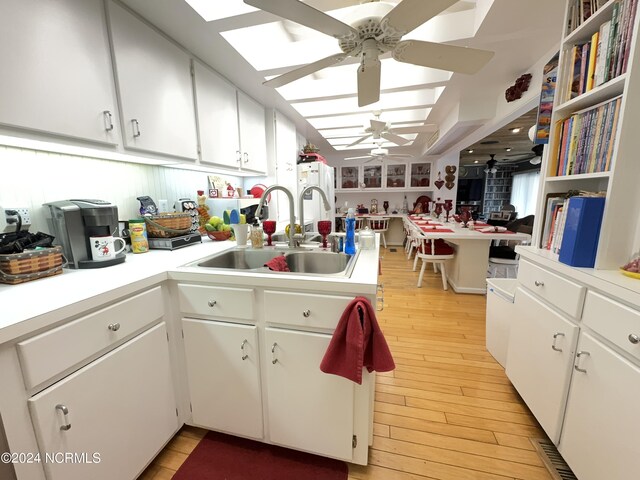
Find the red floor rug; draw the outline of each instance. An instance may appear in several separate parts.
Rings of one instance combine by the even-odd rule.
[[[285,448],[213,432],[209,432],[197,446],[174,476],[172,480],[347,480],[348,470],[345,462],[296,451]]]

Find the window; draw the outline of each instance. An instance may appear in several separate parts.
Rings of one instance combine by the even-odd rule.
[[[513,176],[512,189],[510,203],[515,206],[518,213],[518,218],[535,214],[536,203],[537,201],[539,181],[539,171],[528,171],[530,172],[516,173]]]

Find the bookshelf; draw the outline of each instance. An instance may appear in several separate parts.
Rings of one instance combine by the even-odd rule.
[[[510,203],[512,182],[513,182],[513,173],[516,169],[515,167],[508,165],[497,164],[498,171],[494,174],[486,174],[483,209],[483,214],[487,215],[493,212],[499,212],[502,205]]]
[[[556,95],[554,101],[549,145],[545,150],[536,219],[543,219],[548,209],[548,197],[571,190],[606,191],[605,205],[595,264],[595,270],[617,270],[640,245],[640,134],[637,127],[640,123],[640,63],[638,45],[638,0],[613,0],[598,2],[599,8],[577,26],[569,31],[575,0],[566,0],[565,29],[562,36]],[[600,47],[600,60],[606,69],[607,56],[618,59],[617,71],[609,67],[610,78],[601,77],[599,86],[594,79],[592,89],[577,88],[576,46],[580,46],[594,38],[594,34],[607,31],[603,24],[616,21],[616,14],[621,30],[626,32],[616,49],[615,43]],[[570,136],[564,136],[567,119],[577,120],[581,117],[582,123],[577,124],[583,128],[576,133],[573,161],[582,163],[580,168],[559,168],[563,153],[566,161],[570,161]],[[543,253],[545,222],[537,222],[534,243]],[[607,117],[603,105],[609,103],[612,107],[619,97],[618,113]],[[606,135],[605,127],[610,127],[610,141]],[[602,128],[605,134],[598,135],[598,128]],[[597,65],[591,68],[595,78]],[[563,136],[569,140],[563,145]]]

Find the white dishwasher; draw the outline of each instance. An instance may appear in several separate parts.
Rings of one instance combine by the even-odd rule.
[[[510,321],[515,313],[514,304],[514,296],[517,284],[517,279],[497,278],[487,279],[486,327],[486,348],[497,361],[504,367],[506,367],[506,360],[510,325]]]

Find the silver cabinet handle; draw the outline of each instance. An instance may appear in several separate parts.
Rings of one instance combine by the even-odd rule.
[[[62,413],[64,417],[65,424],[59,427],[61,431],[66,431],[70,430],[71,426],[68,417],[69,412],[67,407],[66,406],[62,404],[58,404],[55,408],[56,410],[60,410]]]
[[[241,150],[237,150],[236,152],[237,156],[237,163],[240,163],[242,160],[242,155],[240,151]]]
[[[103,111],[103,112],[105,123],[105,130],[108,131],[112,131],[114,128],[114,126],[111,112],[107,110]]]
[[[538,280],[534,281],[534,285],[537,287],[539,287],[544,286],[544,282],[540,281],[536,281]]]
[[[384,307],[384,283],[383,285],[382,283],[377,285],[376,294],[376,310],[379,311],[383,311]]]
[[[108,325],[108,330],[115,332],[119,330],[121,326],[120,323],[114,323]]]
[[[245,352],[244,348],[245,346],[248,342],[246,339],[244,339],[241,345],[242,359],[243,361],[247,359],[248,357],[248,356]]]
[[[208,301],[208,306],[211,307],[212,307],[216,306],[217,302],[216,300],[212,300]]]
[[[631,343],[635,345],[640,343],[640,336],[636,334],[629,334],[628,339],[630,342]]]
[[[308,309],[304,311],[303,310],[303,315],[306,319],[307,318],[311,315],[311,311]]]
[[[138,137],[142,134],[141,133],[139,126],[139,123],[137,119],[133,119],[131,120],[133,127],[133,137]]]
[[[244,162],[246,165],[249,161],[249,157],[247,152],[244,152]]]
[[[564,351],[560,348],[557,348],[556,343],[557,338],[560,337],[565,337],[565,334],[560,332],[558,332],[553,335],[553,340],[551,348],[555,351],[561,352]]]
[[[275,350],[277,346],[277,343],[274,342],[271,349],[272,355],[272,364],[276,364],[278,361],[278,360],[275,356]]]
[[[584,355],[589,356],[590,356],[590,353],[586,351],[579,351],[576,355],[576,362],[574,365],[574,369],[579,372],[583,373],[587,373],[587,370],[579,367],[578,365],[580,361],[580,357]]]

